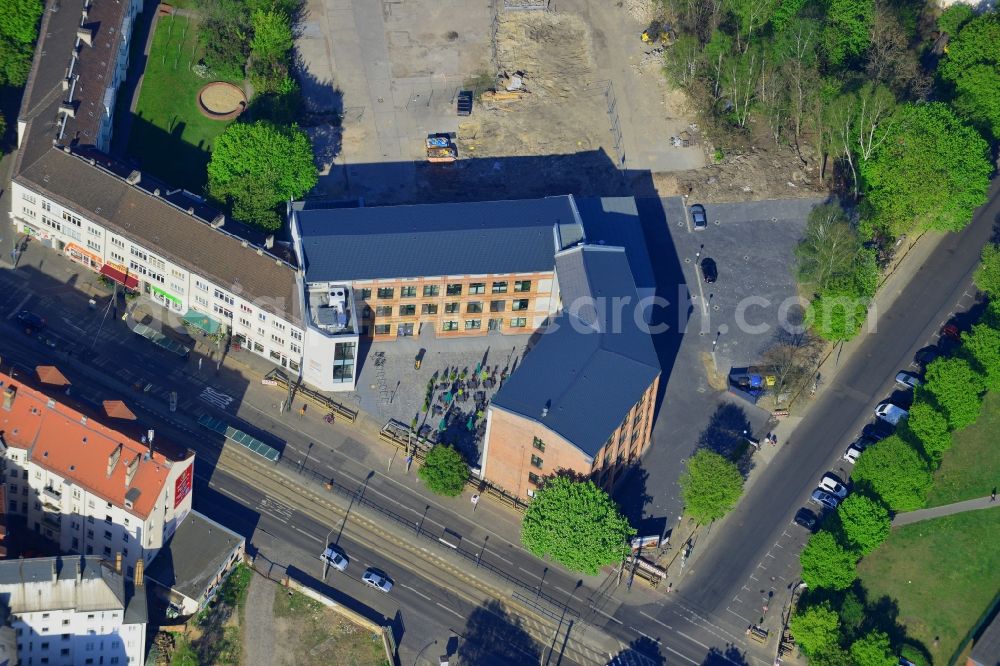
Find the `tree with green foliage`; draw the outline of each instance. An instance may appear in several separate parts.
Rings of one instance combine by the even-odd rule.
[[[1000,330],[986,323],[978,323],[973,326],[971,331],[962,334],[963,348],[966,353],[974,363],[976,371],[984,377],[986,389],[990,391],[1000,391]]]
[[[840,634],[840,621],[838,615],[831,608],[829,602],[822,603],[798,610],[792,617],[789,624],[790,629],[795,638],[797,644],[808,657],[837,642]]]
[[[858,334],[867,316],[869,297],[859,295],[852,285],[841,280],[837,285],[831,287],[812,300],[806,310],[805,319],[817,335],[830,342],[838,342],[852,339]]]
[[[206,65],[218,76],[240,80],[244,77],[246,63],[250,52],[250,42],[253,33],[252,14],[241,0],[202,0],[199,4],[201,17],[198,24],[200,41],[204,50],[203,58]]]
[[[981,256],[981,261],[974,274],[974,282],[977,288],[992,298],[1000,300],[1000,244],[988,243],[984,246]]]
[[[30,68],[44,4],[39,0],[0,0],[0,86],[21,87],[26,81]]]
[[[808,660],[809,666],[844,666],[851,663],[851,658],[849,652],[838,644],[831,644],[822,649],[814,655],[810,655]]]
[[[772,13],[770,23],[775,33],[782,33],[789,25],[802,8],[807,4],[807,0],[780,0]]]
[[[208,167],[208,191],[213,198],[229,204],[234,217],[267,231],[275,231],[281,227],[281,218],[277,209],[289,200],[303,196],[317,183],[318,177],[310,141],[307,135],[296,126],[281,127],[262,121],[251,123],[234,122],[217,138]]]
[[[289,80],[288,72],[293,44],[293,34],[290,19],[283,12],[267,10],[258,10],[253,13],[253,38],[251,42],[252,78],[256,92],[275,93],[285,80]]]
[[[914,401],[909,410],[909,416],[901,432],[904,436],[909,433],[918,441],[928,459],[939,462],[944,452],[950,449],[952,445],[952,437],[947,418],[933,402],[931,394],[924,387],[918,387]]]
[[[982,394],[986,387],[986,381],[983,375],[976,371],[967,359],[959,357],[940,357],[928,364],[925,374],[927,391],[934,396],[937,403],[947,417],[951,430],[959,429],[971,424],[979,417],[982,403]]]
[[[850,654],[856,666],[897,666],[899,662],[898,658],[894,654],[888,635],[881,631],[872,631],[851,644]]]
[[[423,463],[418,470],[418,475],[432,492],[445,496],[454,497],[461,494],[469,477],[469,468],[463,456],[454,447],[441,444],[437,444],[429,450]]]
[[[947,7],[938,18],[938,27],[940,31],[947,33],[952,36],[958,35],[960,29],[976,16],[976,12],[971,5],[963,3],[956,3]]]
[[[575,571],[596,575],[602,566],[620,563],[629,551],[629,541],[636,533],[610,496],[590,480],[580,481],[564,476],[555,476],[548,479],[536,492],[522,521],[521,538],[523,545],[537,557],[551,556],[554,560]]]
[[[973,211],[985,201],[992,167],[988,144],[975,129],[963,123],[947,105],[941,103],[906,104],[898,109],[896,118],[884,142],[873,149],[871,159],[860,163],[859,169],[867,200],[877,226],[892,236],[928,229],[938,231],[959,231],[971,221]]]
[[[868,488],[877,495],[893,511],[907,511],[922,508],[926,501],[926,494],[934,482],[929,466],[920,453],[898,435],[893,435],[867,448],[855,464],[852,477],[857,485]]]
[[[864,54],[870,43],[871,26],[875,16],[875,0],[827,0],[823,36],[823,50],[827,60],[834,68],[844,65]]]
[[[938,74],[951,90],[952,104],[958,113],[994,140],[1000,139],[1000,15],[995,12],[984,12],[968,20],[950,40],[946,54],[938,66]]]
[[[731,461],[719,454],[706,449],[700,449],[687,460],[686,469],[679,480],[685,505],[685,511],[700,524],[709,523],[722,517],[734,507],[742,494],[744,479],[737,466]]]
[[[795,248],[798,279],[801,283],[812,285],[821,292],[829,287],[835,279],[852,272],[856,256],[861,246],[861,242],[856,231],[850,223],[845,212],[839,205],[831,203],[817,206],[811,210],[808,216],[804,235]]]
[[[803,581],[812,589],[842,590],[850,587],[856,577],[855,567],[858,559],[856,554],[842,547],[832,533],[826,530],[820,530],[814,534],[800,554]]]
[[[890,533],[891,521],[888,510],[879,502],[863,494],[855,493],[843,500],[837,509],[839,523],[847,542],[861,555],[866,555],[883,543]]]
[[[851,589],[846,592],[841,603],[838,613],[843,631],[843,633],[849,636],[855,634],[866,618],[866,611],[865,604],[854,589]]]

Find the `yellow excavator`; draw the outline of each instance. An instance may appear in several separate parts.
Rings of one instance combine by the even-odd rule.
[[[650,44],[661,43],[668,45],[672,43],[674,38],[672,30],[668,24],[660,19],[657,19],[652,21],[647,29],[642,32],[641,39],[644,43]]]

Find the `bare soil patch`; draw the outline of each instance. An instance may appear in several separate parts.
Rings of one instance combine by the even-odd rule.
[[[276,665],[313,666],[328,666],[332,664],[349,664],[357,666],[379,666],[386,663],[381,638],[348,621],[332,610],[300,593],[276,586],[273,610],[274,622],[275,644],[283,647],[275,653]]]
[[[200,112],[210,118],[220,120],[230,120],[240,115],[247,105],[247,96],[241,88],[231,83],[221,81],[217,81],[208,84],[199,91],[198,98]]]

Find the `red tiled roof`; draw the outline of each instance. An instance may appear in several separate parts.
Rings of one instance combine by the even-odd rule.
[[[105,400],[102,405],[106,414],[112,418],[127,420],[135,420],[136,418],[134,413],[120,400]]]
[[[0,373],[0,428],[7,446],[30,451],[31,461],[63,477],[120,507],[125,509],[125,494],[130,490],[140,491],[128,510],[144,519],[148,517],[164,487],[171,464],[161,453],[155,452],[147,459],[150,448],[126,435],[102,424],[5,374]],[[122,452],[110,475],[106,474],[109,458],[120,444]],[[138,457],[138,467],[130,484],[126,484],[126,467]],[[8,387],[16,387],[16,393],[8,409],[4,394]]]
[[[40,381],[44,383],[59,386],[66,386],[70,385],[69,380],[54,366],[37,366],[36,371]]]

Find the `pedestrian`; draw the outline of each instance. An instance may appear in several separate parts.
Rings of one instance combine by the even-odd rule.
[[[995,502],[996,501],[997,493],[997,489],[998,488],[994,487],[991,493],[991,502]]]
[[[300,417],[304,417],[304,416],[306,412],[306,404],[303,404],[300,408],[299,412],[300,416]]]

